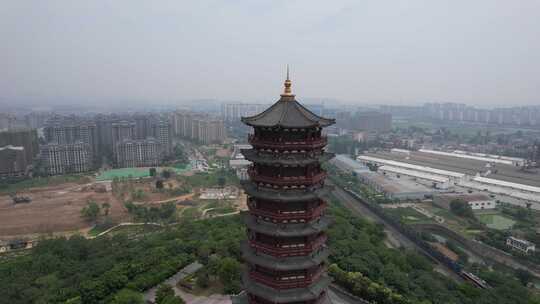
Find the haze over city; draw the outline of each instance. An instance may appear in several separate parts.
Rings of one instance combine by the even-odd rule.
[[[3,1],[0,13],[0,106],[27,104],[35,106],[88,104],[99,105],[121,105],[126,101],[148,105],[173,104],[196,99],[234,100],[248,102],[272,102],[280,90],[286,63],[291,64],[295,93],[303,98],[335,99],[359,105],[381,103],[401,105],[429,102],[457,102],[486,107],[493,106],[540,105],[540,2],[531,0],[513,1],[492,0],[470,1],[249,1],[124,1]]]

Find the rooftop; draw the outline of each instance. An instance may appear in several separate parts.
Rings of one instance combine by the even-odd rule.
[[[540,187],[540,174],[534,173],[530,173],[519,170],[517,166],[498,163],[491,166],[490,168],[486,167],[489,162],[467,158],[460,158],[451,156],[413,151],[408,155],[381,151],[376,153],[366,153],[365,156],[388,160],[396,161],[424,167],[430,167],[436,169],[450,171],[473,176],[480,172],[485,172],[490,170],[490,174],[486,177],[493,179],[532,186],[536,187]]]
[[[331,125],[335,123],[335,120],[322,117],[315,114],[300,104],[295,98],[291,91],[291,87],[292,83],[289,79],[287,71],[287,78],[285,82],[285,89],[280,99],[266,110],[259,114],[253,116],[240,118],[247,125],[258,127],[273,127],[296,128],[319,127],[323,127]]]

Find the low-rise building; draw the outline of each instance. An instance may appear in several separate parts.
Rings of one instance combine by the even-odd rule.
[[[450,203],[455,200],[463,201],[468,203],[474,209],[481,209],[482,205],[481,202],[486,202],[491,201],[487,195],[481,194],[471,194],[451,193],[446,194],[439,194],[434,196],[433,200],[433,204],[443,209],[450,210]],[[480,203],[474,206],[470,204],[476,202]],[[483,209],[493,209],[491,208],[487,208],[485,203]],[[492,201],[494,208],[495,206],[495,201]]]
[[[535,252],[535,244],[529,241],[517,238],[511,236],[507,238],[506,242],[507,246],[511,247],[512,249],[520,251],[524,253],[528,254],[531,252]]]
[[[355,171],[357,174],[357,178],[363,183],[368,185],[385,196],[390,199],[407,200],[424,199],[433,196],[436,190],[418,183],[411,179],[386,176],[380,173],[369,171]]]
[[[251,161],[245,159],[244,155],[240,152],[244,149],[252,149],[252,146],[248,144],[238,144],[233,146],[233,152],[230,160],[229,161],[229,167],[235,171],[237,176],[241,180],[248,180],[248,175],[247,171],[249,166],[251,165]]]
[[[484,210],[495,209],[496,207],[496,201],[492,200],[483,200],[481,201],[469,201],[468,203],[472,210]]]

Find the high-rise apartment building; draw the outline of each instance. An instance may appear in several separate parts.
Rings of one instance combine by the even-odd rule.
[[[153,136],[160,144],[160,153],[164,156],[170,155],[172,152],[172,131],[171,124],[166,121],[160,121],[153,125]]]
[[[221,114],[224,120],[228,122],[240,122],[241,117],[251,116],[261,112],[268,108],[269,104],[262,104],[240,103],[226,103],[221,105]]]
[[[37,133],[35,129],[15,129],[12,130],[0,132],[0,147],[10,146],[17,147],[23,147],[25,158],[29,165],[31,164],[33,159],[37,156],[39,152],[38,139]],[[0,159],[0,163],[4,161],[1,157]]]
[[[90,145],[80,142],[76,143],[66,144],[50,143],[41,147],[40,152],[42,162],[45,168],[45,172],[50,175],[85,172],[91,170],[93,166],[93,161]]]
[[[24,121],[27,127],[31,128],[32,129],[36,129],[44,127],[47,121],[50,117],[51,115],[50,113],[42,112],[33,112],[26,114],[24,117]]]
[[[175,133],[178,136],[198,141],[205,144],[217,143],[221,143],[227,138],[227,131],[223,120],[214,118],[207,115],[198,114],[186,112],[175,112],[174,119]]]
[[[6,146],[0,146],[0,179],[26,176],[28,171],[29,163],[26,157],[25,150],[23,146],[15,146],[10,145]]]
[[[127,139],[118,144],[116,151],[117,167],[147,167],[160,165],[159,164],[161,157],[161,144],[158,140],[151,138],[146,138],[148,139],[136,140]]]
[[[86,119],[78,117],[56,117],[46,121],[44,128],[44,135],[47,143],[54,143],[60,145],[77,145],[81,143],[90,149],[89,154],[95,157],[94,162],[97,162],[100,154],[97,125],[95,123]]]
[[[343,112],[338,113],[337,117],[338,119],[338,126],[345,129],[352,130],[360,131],[377,132],[390,132],[392,125],[392,115],[388,113],[384,113],[380,112],[371,111],[369,112],[359,112],[355,113]]]
[[[483,109],[456,103],[426,103],[422,108],[423,116],[436,120],[456,122],[469,122],[486,124],[505,125],[535,126],[540,124],[540,106],[511,107],[505,108]]]

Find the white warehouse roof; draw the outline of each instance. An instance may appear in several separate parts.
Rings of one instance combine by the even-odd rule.
[[[483,183],[472,181],[461,180],[459,183],[459,186],[475,189],[481,191],[487,190],[488,192],[496,194],[503,195],[516,198],[535,202],[540,203],[540,195],[536,194],[523,192],[518,190],[510,190],[507,188],[501,186],[485,184]],[[534,209],[538,209],[538,207],[533,207]]]
[[[418,151],[420,152],[438,155],[454,157],[459,158],[469,159],[487,162],[497,163],[509,165],[513,165],[513,162],[510,160],[501,159],[497,158],[493,158],[480,156],[476,156],[467,154],[458,153],[454,152],[447,152],[425,149],[419,149]]]
[[[356,159],[369,162],[373,162],[394,167],[404,168],[433,174],[456,178],[464,178],[465,174],[457,172],[438,169],[423,166],[415,165],[407,163],[390,160],[385,159],[361,155]]]
[[[525,160],[526,159],[515,157],[511,157],[499,155],[490,154],[476,153],[472,153],[465,151],[459,150],[455,150],[454,153],[463,154],[467,154],[471,155],[476,156],[491,158],[506,160],[512,161],[515,162],[524,162]]]
[[[384,165],[379,168],[379,170],[410,176],[426,180],[435,181],[435,182],[444,183],[449,182],[448,178],[441,177],[440,175],[436,175],[423,172],[422,172],[400,168]]]
[[[531,186],[527,185],[510,182],[494,179],[483,177],[478,176],[473,178],[474,181],[482,183],[495,185],[503,187],[506,187],[529,192],[540,193],[540,187]]]

